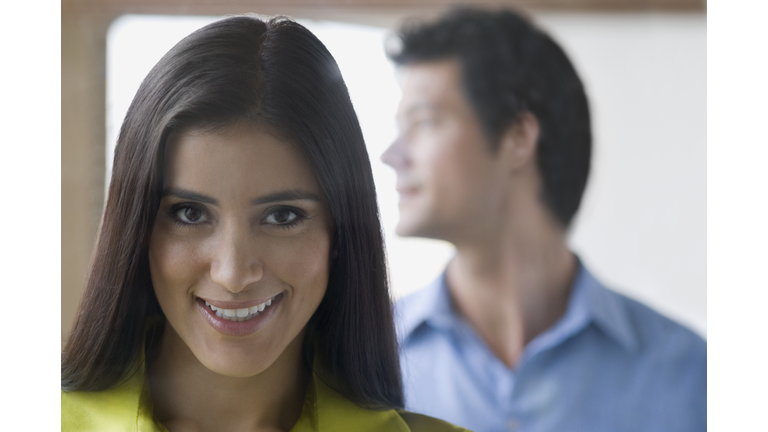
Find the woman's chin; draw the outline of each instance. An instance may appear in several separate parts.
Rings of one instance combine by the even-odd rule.
[[[215,351],[203,352],[195,355],[202,365],[210,371],[222,376],[236,378],[250,378],[270,371],[284,368],[293,369],[300,367],[302,359],[301,350],[304,331],[302,331],[286,346],[278,346],[282,344],[263,343],[258,346],[252,346],[248,344],[222,344],[218,346],[214,344],[208,346],[215,346]]]
[[[269,366],[259,367],[254,367],[254,364],[233,364],[218,364],[204,365],[208,370],[220,376],[232,378],[243,378],[241,379],[250,378],[262,374],[264,371],[269,369]]]
[[[214,353],[206,353],[196,354],[197,360],[209,371],[222,376],[234,378],[249,378],[263,373],[273,367],[280,357],[277,355],[271,355],[269,350],[255,350],[239,349],[231,347],[222,347]]]

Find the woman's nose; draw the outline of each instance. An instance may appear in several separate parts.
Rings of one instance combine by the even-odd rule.
[[[264,271],[263,264],[259,258],[256,246],[249,232],[232,230],[222,234],[215,249],[214,256],[211,262],[210,273],[211,279],[231,292],[236,293],[241,291],[249,285],[258,281],[263,277]]]

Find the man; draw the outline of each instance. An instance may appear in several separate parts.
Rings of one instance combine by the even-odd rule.
[[[444,272],[432,285],[397,302],[407,408],[443,419],[476,431],[706,431],[706,343],[692,332],[640,304],[603,287],[567,248],[566,231],[579,205],[589,172],[591,140],[589,112],[583,86],[565,54],[550,38],[516,13],[457,9],[433,23],[411,25],[401,30],[399,49],[387,54],[400,67],[403,95],[396,115],[400,134],[381,159],[396,170],[400,215],[397,234],[451,241],[457,251]]]

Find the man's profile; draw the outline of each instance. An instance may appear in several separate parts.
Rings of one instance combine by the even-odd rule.
[[[381,158],[396,170],[400,215],[397,234],[446,240],[454,245],[457,253],[434,284],[397,302],[407,408],[478,431],[525,430],[613,431],[648,430],[682,431],[706,429],[706,343],[692,332],[639,303],[605,288],[567,247],[567,231],[581,201],[589,173],[592,136],[587,98],[579,77],[562,49],[548,36],[515,12],[456,9],[434,22],[409,24],[400,31],[398,49],[388,53],[401,71],[403,94],[397,113],[399,136]]]

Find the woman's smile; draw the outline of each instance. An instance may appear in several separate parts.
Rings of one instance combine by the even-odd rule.
[[[274,296],[262,302],[257,302],[252,306],[248,306],[248,304],[227,304],[226,306],[222,303],[216,302],[213,304],[206,300],[198,299],[198,302],[203,301],[206,307],[210,308],[213,313],[218,317],[222,317],[231,321],[240,322],[249,320],[264,311],[264,309],[272,305],[273,301],[278,296]]]
[[[166,332],[174,332],[201,363],[211,370],[229,376],[252,376],[269,368],[295,339],[303,337],[304,328],[325,294],[329,272],[329,255],[333,226],[324,197],[304,156],[295,146],[276,137],[263,128],[245,123],[214,129],[184,131],[168,138],[162,197],[150,243],[150,269],[155,293],[168,322]]]
[[[234,336],[244,336],[257,331],[269,322],[270,318],[275,314],[283,297],[282,293],[250,307],[244,305],[230,304],[231,308],[218,307],[204,300],[198,298],[197,303],[204,317],[213,328],[224,334]]]

